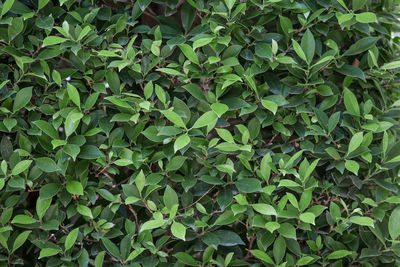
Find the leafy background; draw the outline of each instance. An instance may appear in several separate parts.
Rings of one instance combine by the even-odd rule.
[[[0,266],[7,266],[244,266],[397,266],[400,261],[400,151],[399,133],[400,95],[399,24],[400,0],[305,0],[301,1],[277,0],[150,1],[4,0],[1,6],[0,21],[0,155]]]

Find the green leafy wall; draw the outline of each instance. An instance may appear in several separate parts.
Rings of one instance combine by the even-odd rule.
[[[398,266],[400,261],[400,150],[399,133],[400,99],[399,0],[240,0],[153,0],[123,1],[97,0],[4,0],[0,8],[0,266],[332,266]]]

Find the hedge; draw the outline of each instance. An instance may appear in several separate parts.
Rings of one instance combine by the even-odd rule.
[[[335,266],[398,266],[400,262],[400,36],[400,0],[211,0],[140,0],[136,1],[86,0],[5,0],[0,7],[0,266]]]

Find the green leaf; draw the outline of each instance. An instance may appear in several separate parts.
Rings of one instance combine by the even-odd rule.
[[[32,160],[22,160],[16,164],[12,170],[11,174],[13,175],[17,175],[23,172],[27,169],[28,169],[32,162]]]
[[[8,12],[10,10],[14,3],[14,0],[6,0],[5,2],[4,0],[3,6],[1,12],[1,16],[2,16]]]
[[[36,223],[37,221],[37,220],[29,216],[25,215],[16,215],[11,222],[13,224],[29,224]]]
[[[107,238],[103,237],[102,239],[101,237],[101,241],[105,248],[108,253],[113,257],[120,260],[121,258],[120,252],[116,245],[110,240]]]
[[[339,259],[347,256],[352,254],[352,252],[347,250],[338,250],[336,251],[335,251],[328,255],[327,259]]]
[[[61,184],[57,183],[49,183],[47,184],[46,184],[41,188],[39,193],[40,199],[49,199],[53,197],[58,193],[61,188]]]
[[[240,191],[244,193],[251,193],[258,192],[262,191],[261,184],[261,183],[258,179],[250,178],[239,179],[235,184],[236,186],[239,190]]]
[[[39,168],[45,172],[52,172],[59,171],[60,169],[54,161],[53,159],[46,157],[42,157],[40,158],[36,158],[35,160],[36,166],[37,164]]]
[[[153,84],[151,80],[150,82],[148,82],[144,88],[144,95],[146,99],[148,99],[152,96],[153,92]]]
[[[74,133],[77,128],[79,125],[81,118],[82,120],[83,114],[76,112],[73,109],[67,116],[64,123],[65,133],[67,137]]]
[[[280,235],[279,235],[277,239],[274,241],[273,252],[274,258],[276,263],[279,264],[282,260],[285,254],[286,250],[286,243],[284,238]]]
[[[216,113],[219,118],[226,112],[228,111],[229,107],[226,105],[222,103],[213,103],[211,106],[211,107],[215,113]]]
[[[13,111],[14,113],[22,108],[27,105],[32,97],[32,87],[28,87],[22,89],[17,92],[13,105]]]
[[[77,210],[81,215],[86,216],[92,219],[93,217],[92,213],[90,208],[83,205],[77,205]]]
[[[258,203],[256,204],[252,204],[253,209],[258,212],[264,215],[270,215],[277,216],[277,213],[274,207],[268,204]]]
[[[388,228],[390,236],[393,239],[391,240],[396,240],[400,235],[400,207],[396,207],[391,213],[389,220]]]
[[[362,13],[356,14],[356,20],[361,23],[372,23],[377,21],[376,15],[374,13],[370,12],[364,12]]]
[[[305,212],[307,213],[300,214],[300,220],[306,223],[313,224],[314,226],[315,222],[315,216],[314,214],[310,212]]]
[[[313,261],[314,259],[314,258],[310,256],[306,256],[301,258],[297,261],[296,265],[298,266],[302,266],[307,265]]]
[[[76,228],[70,232],[67,236],[65,240],[65,251],[66,251],[73,247],[78,236],[79,230],[79,228]]]
[[[169,161],[166,167],[166,171],[173,171],[177,170],[182,166],[186,159],[186,157],[182,156],[175,156]]]
[[[292,40],[293,46],[294,49],[297,55],[303,60],[308,63],[307,58],[305,54],[305,53],[302,48],[298,43],[296,40]]]
[[[301,40],[301,47],[304,52],[305,55],[307,60],[307,63],[310,64],[314,56],[315,50],[315,40],[313,36],[313,35],[309,29],[307,29]]]
[[[272,61],[272,49],[270,44],[264,43],[256,43],[255,48],[255,54],[260,57]]]
[[[353,11],[356,11],[362,8],[367,1],[368,0],[352,0],[352,7]]]
[[[135,179],[135,183],[139,191],[139,193],[141,193],[145,185],[145,176],[142,170],[138,173],[138,174]]]
[[[12,20],[11,24],[12,25],[8,26],[8,35],[9,41],[11,41],[15,39],[23,30],[24,29],[24,25],[23,18],[21,17],[14,17]]]
[[[103,265],[105,253],[105,251],[102,251],[98,253],[95,259],[94,266],[97,267],[102,267]]]
[[[263,99],[261,102],[264,107],[270,111],[275,115],[278,109],[278,105],[275,102],[268,100]]]
[[[365,76],[363,72],[360,68],[353,66],[349,65],[345,65],[338,69],[337,70],[338,72],[342,74],[347,76],[352,77],[358,78],[366,82],[366,80]]]
[[[160,112],[169,120],[179,127],[186,128],[186,126],[182,119],[178,114],[171,110],[164,110]]]
[[[285,35],[288,36],[292,35],[293,30],[293,26],[291,20],[289,18],[280,15],[279,18],[280,25]]]
[[[11,253],[15,252],[16,250],[24,244],[32,231],[25,231],[21,233],[16,237],[16,238],[13,244],[13,249],[12,247]]]
[[[181,44],[179,45],[178,45],[181,50],[186,57],[192,62],[198,65],[199,65],[199,61],[197,56],[192,47],[187,44]]]
[[[379,37],[366,37],[359,40],[354,44],[350,46],[350,48],[342,55],[345,56],[350,56],[359,54],[367,50],[373,46],[379,39]]]
[[[59,44],[67,41],[67,39],[62,37],[56,36],[50,36],[46,37],[43,41],[43,43],[42,47],[43,47]]]
[[[399,61],[395,61],[383,64],[381,67],[381,69],[386,70],[388,70],[400,68],[400,59]]]
[[[80,96],[78,91],[74,86],[69,83],[67,83],[67,90],[69,98],[73,101],[72,102],[80,108]]]
[[[185,241],[186,229],[184,225],[180,223],[174,221],[171,227],[171,231],[174,236]]]
[[[50,257],[56,255],[62,251],[58,248],[43,248],[42,250],[41,248],[40,254],[38,259],[44,258],[46,257]]]
[[[205,113],[199,118],[198,118],[192,127],[193,128],[200,128],[212,123],[216,121],[218,118],[217,114],[213,111],[209,111]]]
[[[369,217],[360,217],[356,216],[358,217],[352,217],[350,218],[350,222],[354,223],[359,225],[366,226],[374,227],[374,223],[372,219]]]
[[[261,260],[266,263],[274,265],[274,261],[264,252],[260,250],[256,249],[255,250],[251,250],[251,253],[257,258]]]
[[[149,220],[147,221],[143,224],[142,225],[139,232],[142,232],[146,230],[151,230],[153,229],[162,227],[165,223],[165,221],[161,219],[157,219],[159,220]]]
[[[202,38],[198,39],[193,42],[193,49],[196,50],[196,49],[204,46],[210,43],[214,40],[214,37],[205,37],[207,38]]]
[[[163,198],[164,203],[166,207],[170,210],[171,210],[174,205],[179,205],[179,202],[177,193],[168,185],[165,190]]]
[[[70,194],[79,195],[83,195],[83,187],[81,183],[77,181],[69,180],[66,185],[66,189]]]
[[[42,9],[42,8],[48,4],[49,0],[39,0],[38,3],[38,10]]]
[[[203,103],[208,103],[208,102],[203,92],[197,85],[193,84],[186,84],[188,85],[184,85],[183,88],[188,91],[191,95],[200,101],[205,102]]]
[[[50,206],[52,201],[52,198],[43,199],[39,198],[36,202],[36,212],[40,221],[42,221],[42,219],[45,214],[47,210]]]
[[[237,0],[224,0],[227,7],[228,7],[229,11],[232,9],[236,1]]]
[[[178,260],[186,265],[191,266],[199,266],[199,264],[193,257],[186,253],[182,252],[178,252],[178,253],[173,254],[174,257],[178,259]]]
[[[363,140],[363,132],[359,132],[355,134],[354,134],[350,141],[347,154],[349,154],[358,148],[361,144]]]
[[[49,136],[54,139],[59,139],[59,136],[57,131],[51,124],[46,121],[40,120],[36,120],[38,121],[34,121],[33,124],[38,127],[41,131]]]
[[[179,136],[176,140],[174,144],[174,150],[175,152],[183,148],[190,143],[190,137],[186,134],[182,134],[184,135]]]
[[[106,79],[109,86],[111,90],[115,93],[119,93],[120,91],[120,80],[118,75],[117,72],[112,69],[109,69],[106,73]]]
[[[93,145],[86,145],[82,147],[81,146],[81,151],[78,157],[82,159],[96,159],[101,158],[105,156],[99,149],[99,148]]]
[[[345,162],[345,166],[347,170],[355,174],[356,175],[358,175],[359,165],[356,161],[352,160],[346,160]]]
[[[336,127],[340,119],[340,112],[335,112],[337,113],[332,114],[330,118],[329,117],[328,126],[328,132],[331,133]]]
[[[232,143],[234,143],[234,139],[232,135],[228,130],[224,129],[216,128],[216,130],[218,134],[221,138],[227,142]]]
[[[352,93],[349,89],[345,88],[344,91],[344,103],[347,111],[351,114],[356,116],[360,116],[360,110],[358,102],[356,97],[353,92]]]
[[[293,225],[292,225],[288,223],[284,223],[282,224],[281,224],[279,229],[278,230],[279,233],[283,236],[287,238],[293,239],[295,240],[297,239],[296,234],[296,230]]]

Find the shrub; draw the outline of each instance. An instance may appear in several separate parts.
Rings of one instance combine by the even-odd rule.
[[[1,8],[0,42],[1,74],[0,255],[1,266],[172,266],[328,266],[394,266],[400,263],[400,212],[399,71],[399,0],[313,0],[293,1],[287,0],[139,1],[5,0]]]

